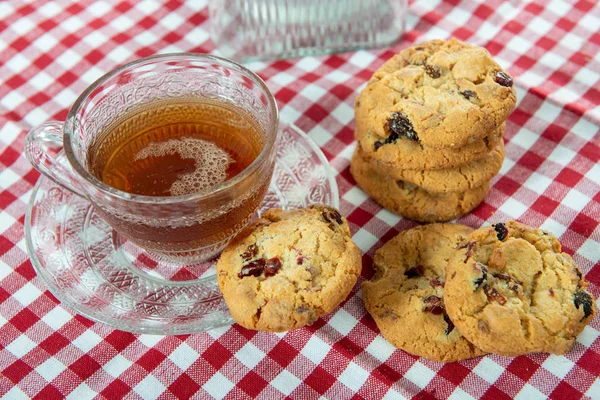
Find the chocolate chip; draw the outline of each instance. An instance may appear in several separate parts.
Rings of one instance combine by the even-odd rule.
[[[581,318],[580,322],[592,314],[593,310],[593,300],[589,293],[582,290],[578,290],[574,295],[574,304],[577,309],[579,309],[581,305],[583,310],[584,314],[585,315]]]
[[[490,302],[493,301],[497,302],[501,305],[504,305],[506,302],[506,298],[495,289],[485,284],[484,288],[484,292]]]
[[[385,144],[380,141],[376,141],[374,144],[374,149],[375,151],[379,149],[383,144]]]
[[[552,298],[553,297],[555,296],[555,292],[554,292],[553,288],[549,288],[549,294]]]
[[[440,77],[441,75],[440,69],[438,67],[428,64],[426,64],[424,68],[425,68],[425,71],[431,78],[436,79]]]
[[[407,278],[413,278],[423,276],[424,270],[423,266],[419,265],[416,266],[411,268],[405,271],[405,274]]]
[[[513,85],[513,80],[509,75],[502,71],[500,71],[496,73],[495,78],[495,82],[501,85],[502,86],[508,87],[512,87]]]
[[[445,282],[441,280],[438,278],[433,278],[435,279],[431,280],[431,285],[435,287],[435,286],[444,288]]]
[[[503,223],[497,223],[492,225],[497,234],[497,236],[498,240],[502,241],[506,238],[508,234],[508,230]]]
[[[329,208],[326,208],[322,213],[322,215],[326,222],[331,222],[336,221],[339,225],[343,224],[343,220],[341,215],[337,210]]]
[[[447,323],[447,329],[446,327],[445,335],[448,335],[454,330],[455,326],[454,324],[449,317],[445,311],[443,314],[444,321]]]
[[[460,92],[462,96],[466,98],[468,100],[472,98],[477,98],[477,97],[476,93],[470,90],[466,90],[462,92]]]
[[[579,269],[577,268],[575,268],[573,269],[576,274],[577,275],[579,280],[581,280],[583,276]]]
[[[433,295],[423,299],[424,307],[422,311],[431,313],[435,315],[441,315],[444,311],[444,307],[443,300],[439,297]]]
[[[257,277],[261,275],[265,266],[265,259],[261,258],[248,263],[243,266],[240,273],[238,273],[238,277],[241,278],[252,276]]]
[[[477,262],[474,266],[476,270],[477,269],[481,271],[481,276],[474,280],[473,283],[475,287],[474,291],[478,290],[481,286],[487,279],[487,268],[482,264]]]
[[[274,275],[278,272],[282,265],[281,261],[278,257],[274,257],[268,260],[267,260],[263,269],[264,271],[264,275],[265,277],[269,277]]]
[[[244,261],[248,261],[256,256],[259,250],[256,244],[252,244],[247,247],[247,248],[245,252],[244,252],[240,255],[241,257]]]
[[[385,144],[393,143],[400,138],[404,138],[415,141],[418,141],[418,137],[416,132],[413,127],[412,123],[410,121],[406,116],[399,112],[393,112],[390,116],[387,121],[388,127],[390,134],[385,140]]]

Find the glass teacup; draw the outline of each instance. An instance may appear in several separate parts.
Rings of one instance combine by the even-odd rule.
[[[27,137],[25,149],[28,159],[41,173],[72,192],[89,200],[97,211],[113,229],[145,250],[163,258],[180,262],[201,262],[216,256],[227,244],[254,216],[269,186],[274,166],[274,147],[278,130],[278,112],[275,99],[263,81],[255,74],[237,63],[219,57],[188,53],[179,53],[154,56],[134,61],[118,68],[101,77],[82,93],[70,110],[65,122],[51,121],[31,130]],[[255,156],[242,171],[216,184],[185,195],[175,191],[168,195],[149,195],[132,193],[107,184],[97,163],[104,149],[113,146],[114,142],[130,143],[140,138],[140,121],[153,121],[167,127],[190,121],[180,119],[193,114],[199,105],[207,121],[212,120],[219,123],[203,126],[200,130],[210,136],[214,134],[242,151],[256,146]],[[234,138],[227,136],[247,120],[252,120],[255,134],[252,138],[239,134]],[[186,129],[182,129],[171,136],[145,138],[142,142],[147,144],[157,139],[165,141],[186,139]],[[63,146],[68,163],[58,161],[52,150]],[[143,150],[136,154],[132,153],[130,157],[139,157]],[[169,127],[159,132],[170,132]]]

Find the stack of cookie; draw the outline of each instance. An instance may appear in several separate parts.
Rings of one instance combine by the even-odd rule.
[[[500,170],[504,157],[503,135],[506,120],[516,104],[516,97],[512,79],[491,57],[485,49],[453,39],[447,42],[435,40],[406,49],[386,62],[374,75],[356,100],[355,107],[357,148],[352,159],[350,171],[359,185],[381,205],[405,217],[424,222],[438,222],[447,221],[468,213],[480,203],[488,192],[491,178]]]
[[[561,245],[551,233],[510,221],[475,230],[459,224],[432,224],[418,227],[402,232],[377,251],[374,260],[375,277],[362,283],[363,300],[368,311],[374,318],[383,336],[395,346],[413,354],[444,362],[457,361],[489,353],[513,356],[535,352],[566,353],[574,343],[577,336],[593,318],[596,312],[595,300],[586,289],[588,284],[571,257],[561,251]]]

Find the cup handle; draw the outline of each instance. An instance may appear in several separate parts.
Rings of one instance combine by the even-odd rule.
[[[27,158],[36,170],[62,187],[79,196],[86,198],[79,187],[80,185],[75,173],[65,157],[57,158],[57,155],[63,147],[63,122],[55,121],[48,121],[30,130],[25,140],[24,151]]]

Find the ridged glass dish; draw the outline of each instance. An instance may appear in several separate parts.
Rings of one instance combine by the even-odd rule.
[[[226,0],[209,1],[209,7],[212,39],[220,55],[240,61],[266,60],[270,59],[299,57],[309,55],[339,52],[362,48],[386,46],[396,41],[404,32],[406,16],[406,0]]]

